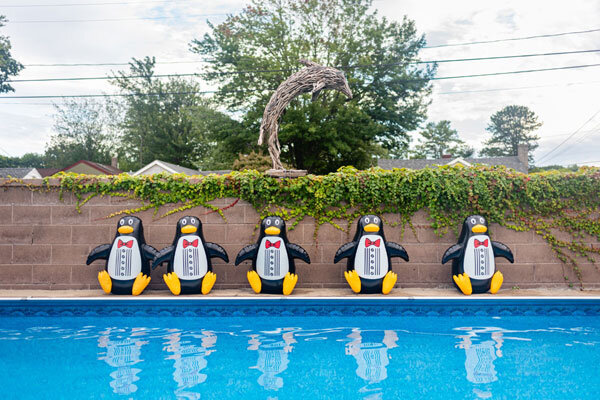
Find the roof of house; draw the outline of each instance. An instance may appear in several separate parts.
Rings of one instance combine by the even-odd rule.
[[[155,160],[133,173],[134,176],[141,175],[152,167],[157,166],[171,173],[180,173],[188,175],[198,175],[200,171],[170,163],[159,160]]]
[[[65,172],[80,164],[85,164],[92,168],[96,169],[106,175],[117,175],[122,173],[122,171],[109,165],[100,164],[98,163],[86,160],[81,160],[73,164],[60,170]]]
[[[42,178],[50,176],[55,174],[61,171],[59,168],[37,168],[38,171],[42,177]]]
[[[34,168],[30,167],[16,167],[14,168],[0,168],[0,178],[8,178],[10,177],[20,179],[27,177],[32,178],[40,178],[41,176],[38,171]]]
[[[384,169],[402,168],[417,169],[421,169],[436,165],[445,165],[450,163],[457,158],[441,158],[437,159],[411,159],[407,160],[393,159],[378,159],[378,166]],[[464,161],[472,164],[503,165],[524,173],[528,173],[528,166],[523,164],[520,160],[518,156],[504,156],[500,157],[474,158],[465,158]]]

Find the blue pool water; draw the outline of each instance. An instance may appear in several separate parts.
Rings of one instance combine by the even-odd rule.
[[[463,300],[297,299],[214,300],[179,299],[175,300],[45,301],[0,301],[0,385],[3,399],[113,398],[118,399],[406,399],[578,399],[600,397],[600,300],[507,300],[467,299]]]

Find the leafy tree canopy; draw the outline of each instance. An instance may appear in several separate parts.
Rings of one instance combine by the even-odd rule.
[[[11,85],[5,82],[11,77],[18,74],[23,69],[23,65],[12,58],[10,50],[11,50],[11,44],[8,37],[0,35],[0,93],[6,93],[4,92],[14,91]],[[4,16],[0,15],[0,28],[5,25],[6,20]]]
[[[41,154],[35,153],[25,153],[22,157],[12,157],[0,156],[0,168],[27,167],[39,168],[43,168],[47,166],[45,157]]]
[[[473,156],[474,150],[472,147],[466,145],[460,138],[457,131],[451,127],[450,121],[446,120],[442,120],[437,123],[433,122],[428,123],[423,131],[420,132],[421,137],[420,142],[415,148],[413,152],[415,158],[430,158],[434,159],[439,158],[446,154],[449,154],[456,157],[462,157],[464,158]]]
[[[485,146],[481,152],[482,155],[495,156],[516,156],[519,144],[527,144],[529,147],[529,159],[530,165],[533,161],[533,152],[538,146],[539,136],[533,132],[543,125],[542,124],[535,113],[526,106],[510,105],[505,107],[491,116],[490,122],[486,130],[492,134],[492,138],[485,142]]]
[[[301,96],[291,103],[281,121],[279,136],[282,147],[282,161],[316,173],[328,172],[349,164],[362,168],[371,164],[374,155],[387,153],[391,156],[406,155],[409,142],[407,132],[416,129],[424,119],[430,91],[429,81],[436,67],[421,68],[412,63],[425,43],[424,37],[417,34],[414,22],[406,18],[401,22],[392,22],[371,11],[372,0],[255,0],[239,14],[231,16],[219,26],[210,25],[212,31],[192,42],[192,51],[205,56],[210,65],[204,78],[219,86],[217,99],[230,110],[242,113],[245,132],[235,139],[247,146],[256,142],[263,111],[273,90],[292,73],[300,68],[298,60],[304,58],[329,66],[344,69],[354,96],[353,100],[346,103],[343,95],[334,91],[326,91],[312,104],[308,96]]]

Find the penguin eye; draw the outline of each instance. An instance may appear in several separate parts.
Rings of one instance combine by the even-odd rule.
[[[374,217],[373,221],[376,225],[377,224],[379,223],[379,219],[376,217]]]
[[[124,225],[125,221],[126,220],[122,219],[119,221],[119,223],[121,226]]]
[[[187,218],[186,220],[185,218],[181,220],[182,225],[186,225],[187,223]]]
[[[196,222],[197,221],[193,218],[191,218],[190,221],[191,224],[195,224]]]
[[[128,221],[128,225],[133,225],[133,219],[129,219]]]
[[[275,225],[279,225],[280,223],[280,221],[279,220],[275,220]]]
[[[485,221],[483,217],[480,218],[480,223],[483,224],[485,223]]]
[[[266,225],[271,225],[271,220],[267,220],[266,223]]]
[[[473,223],[473,225],[477,223],[476,219],[474,218],[473,217],[470,221],[472,225]]]
[[[367,223],[367,225],[370,221],[370,218],[366,217],[368,218],[365,218],[365,223]]]

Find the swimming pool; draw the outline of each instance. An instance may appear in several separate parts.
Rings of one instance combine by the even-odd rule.
[[[3,398],[33,399],[88,398],[233,399],[394,399],[399,398],[454,399],[492,398],[549,399],[597,398],[600,388],[600,299],[385,299],[373,298],[325,299],[272,298],[234,299],[163,299],[148,300],[1,300],[0,305],[0,382]]]

